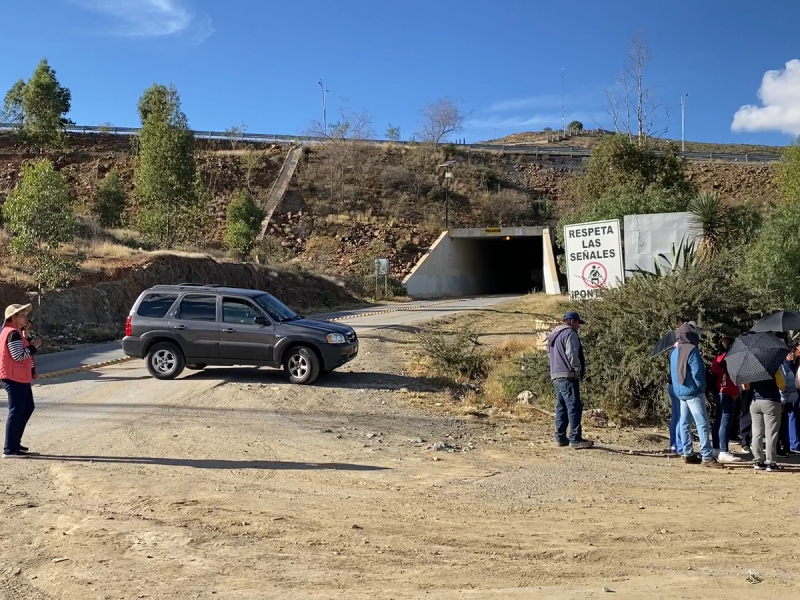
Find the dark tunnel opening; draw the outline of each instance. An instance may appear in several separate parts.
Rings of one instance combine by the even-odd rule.
[[[464,245],[465,254],[470,257],[471,267],[476,280],[478,294],[518,294],[543,290],[543,249],[541,236],[528,236],[524,237],[481,237],[456,239],[457,245]]]

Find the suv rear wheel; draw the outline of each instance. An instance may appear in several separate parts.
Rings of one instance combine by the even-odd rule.
[[[183,353],[179,347],[172,343],[168,342],[161,342],[154,345],[149,351],[146,358],[147,369],[152,376],[161,380],[168,380],[175,379],[184,370],[185,364],[185,359]]]
[[[288,351],[284,360],[284,367],[291,383],[296,384],[305,385],[313,383],[317,378],[320,372],[320,362],[314,351],[307,347],[301,346],[292,348]]]

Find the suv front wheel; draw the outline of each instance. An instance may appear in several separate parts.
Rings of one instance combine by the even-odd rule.
[[[154,345],[149,351],[146,358],[147,369],[152,376],[161,380],[169,380],[174,379],[179,376],[184,369],[185,365],[185,359],[183,353],[179,347],[172,343],[168,342],[161,342]]]
[[[305,385],[313,383],[317,378],[320,372],[320,362],[315,352],[309,348],[303,346],[292,348],[288,351],[284,360],[284,367],[291,383]]]

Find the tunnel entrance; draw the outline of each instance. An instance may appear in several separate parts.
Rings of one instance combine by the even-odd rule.
[[[454,297],[463,296],[526,293],[533,291],[546,291],[548,275],[556,280],[554,262],[551,270],[547,269],[548,258],[546,248],[552,249],[549,230],[539,227],[523,227],[519,228],[453,229],[443,233],[403,282],[409,295],[414,298]]]

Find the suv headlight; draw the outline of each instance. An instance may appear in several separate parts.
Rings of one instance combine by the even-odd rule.
[[[340,333],[331,333],[326,336],[327,342],[331,344],[342,344],[346,343],[346,339],[344,335]]]

